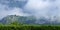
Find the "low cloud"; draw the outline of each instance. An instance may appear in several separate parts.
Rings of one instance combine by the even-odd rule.
[[[55,18],[60,17],[60,0],[29,0],[25,7],[24,6],[25,11],[24,12],[28,13],[29,15],[29,13],[37,17],[41,17],[41,16],[46,18],[49,19],[47,18],[56,19],[53,17],[57,17]],[[56,20],[49,20],[51,21],[55,21]],[[57,21],[59,21],[60,19],[58,20]]]

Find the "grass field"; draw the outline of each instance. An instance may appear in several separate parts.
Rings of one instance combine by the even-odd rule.
[[[45,25],[33,25],[35,26],[31,25],[32,26],[28,25],[0,25],[0,30],[60,30],[60,26],[48,25],[43,26]]]

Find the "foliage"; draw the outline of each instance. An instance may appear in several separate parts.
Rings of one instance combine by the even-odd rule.
[[[0,24],[0,30],[60,30],[60,26],[48,26],[50,25],[46,26],[41,25],[37,26],[30,26],[26,25],[28,26],[18,25],[17,26],[11,25],[3,25],[1,26]]]

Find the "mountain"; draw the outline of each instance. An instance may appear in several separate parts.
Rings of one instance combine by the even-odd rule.
[[[1,20],[0,19],[0,23],[7,24],[9,24],[16,21],[20,23],[27,24],[34,24],[36,20],[36,18],[32,16],[19,16],[13,15],[9,15],[5,17]]]
[[[43,24],[50,25],[56,25],[60,24],[60,23],[59,23],[56,21],[48,21],[52,19],[46,19],[45,17],[41,17],[38,19],[34,16],[21,16],[13,15],[9,15],[5,17],[1,20],[0,19],[0,23],[5,24],[9,24],[15,22],[17,22],[23,24],[41,24],[45,25]]]

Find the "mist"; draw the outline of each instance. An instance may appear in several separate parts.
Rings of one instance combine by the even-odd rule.
[[[27,10],[25,11],[27,13],[26,11],[28,11],[28,13],[32,14],[32,15],[37,16],[37,17],[44,16],[44,17],[48,18],[52,16],[60,16],[60,6],[59,6],[60,5],[60,2],[59,2],[60,0],[29,0],[25,7],[24,6],[25,10]]]

